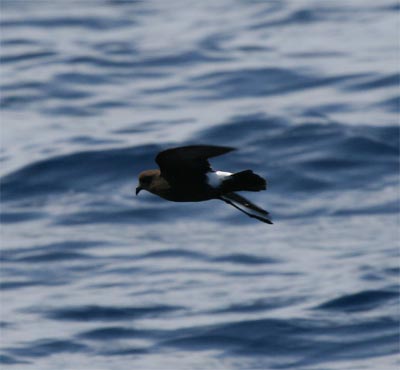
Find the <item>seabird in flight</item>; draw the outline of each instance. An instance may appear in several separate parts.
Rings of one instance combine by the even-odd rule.
[[[162,151],[156,156],[155,160],[160,169],[144,170],[139,176],[139,184],[136,189],[136,196],[143,189],[170,201],[181,202],[195,202],[213,199],[220,199],[236,208],[250,217],[255,218],[267,224],[272,224],[267,211],[259,207],[235,192],[238,191],[257,191],[266,190],[266,180],[249,170],[234,173],[212,170],[208,159],[227,153],[236,149],[229,147],[202,145],[196,145],[173,148]]]

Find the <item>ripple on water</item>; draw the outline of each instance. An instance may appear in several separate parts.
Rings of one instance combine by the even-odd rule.
[[[129,307],[106,306],[90,305],[88,306],[80,306],[65,308],[56,308],[47,310],[44,316],[54,320],[79,321],[118,321],[138,318],[143,316],[156,317],[165,314],[175,312],[184,308],[179,306],[160,305],[156,305],[144,307],[135,307],[127,306]]]
[[[317,309],[331,310],[335,310],[347,312],[367,311],[378,307],[384,303],[388,304],[387,303],[391,301],[399,299],[399,293],[395,291],[383,290],[365,290],[357,293],[346,295],[328,301],[318,306]]]

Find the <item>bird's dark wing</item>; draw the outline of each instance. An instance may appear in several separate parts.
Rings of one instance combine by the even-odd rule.
[[[226,147],[203,145],[194,145],[174,148],[163,151],[158,154],[155,159],[160,168],[162,176],[172,183],[180,183],[184,181],[200,181],[203,179],[206,172],[211,171],[210,163],[208,162],[208,158],[215,157],[229,152],[234,150],[234,148]]]
[[[255,218],[263,222],[268,224],[272,224],[272,222],[268,216],[269,213],[265,210],[259,207],[242,196],[236,193],[226,193],[228,194],[220,195],[220,199],[231,205],[240,211],[244,213],[250,217]]]

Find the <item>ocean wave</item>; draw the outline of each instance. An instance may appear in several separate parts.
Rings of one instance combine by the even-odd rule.
[[[250,116],[203,131],[198,142],[205,142],[236,145],[242,147],[241,143],[247,141],[247,145],[225,159],[227,165],[240,165],[251,166],[266,173],[282,190],[287,191],[288,184],[291,191],[323,190],[327,188],[353,188],[359,184],[378,182],[396,172],[399,162],[399,128],[394,126],[376,128],[366,127],[350,128],[339,124],[321,125],[312,124],[294,127],[266,118],[255,118]],[[134,177],[143,169],[156,166],[153,159],[162,146],[150,145],[116,149],[81,152],[51,158],[31,164],[2,178],[1,185],[3,200],[22,198],[39,195],[70,191],[97,191],[99,186],[106,185],[110,186],[129,181],[135,181]],[[254,143],[264,155],[252,160],[248,153],[248,148],[254,148]],[[291,178],[290,183],[285,182],[282,178]]]
[[[380,305],[384,302],[386,303],[391,300],[398,300],[399,296],[398,292],[385,290],[367,290],[353,294],[345,295],[323,303],[317,307],[318,309],[335,310],[348,312],[363,311],[372,309]]]
[[[171,346],[185,349],[204,350],[211,347],[223,350],[225,355],[232,354],[266,356],[275,356],[274,359],[269,359],[275,366],[279,364],[279,368],[288,368],[321,364],[342,358],[355,359],[364,357],[368,350],[372,350],[375,355],[387,355],[396,353],[397,332],[393,325],[397,325],[393,319],[378,319],[354,324],[325,322],[302,319],[259,319],[218,325],[208,328],[191,328],[174,339],[163,342],[163,346]],[[345,343],[338,341],[339,335],[342,339],[344,334],[348,335],[351,333]],[[368,332],[368,337],[364,336]]]
[[[144,307],[118,307],[114,305],[110,306],[105,306],[91,305],[89,306],[80,306],[64,308],[55,308],[47,310],[44,315],[46,317],[54,320],[79,321],[118,321],[137,318],[145,316],[155,317],[180,310],[184,307],[165,305],[155,305]]]
[[[199,132],[196,143],[204,143],[234,146],[239,149],[230,155],[218,158],[219,168],[231,170],[251,168],[267,178],[269,183],[268,197],[274,196],[274,202],[279,204],[278,218],[299,215],[305,217],[323,213],[338,216],[357,214],[381,214],[398,212],[397,197],[394,188],[397,180],[395,174],[399,165],[399,128],[394,126],[380,127],[350,127],[335,123],[313,123],[296,126],[291,125],[279,118],[255,115],[237,117],[226,123]],[[140,203],[133,206],[137,176],[144,169],[157,167],[154,158],[157,153],[169,145],[149,145],[95,150],[97,145],[113,145],[113,141],[93,140],[82,137],[70,137],[67,142],[84,143],[93,146],[94,150],[61,155],[32,163],[3,177],[0,181],[2,199],[5,205],[10,202],[10,208],[4,208],[1,221],[8,224],[19,223],[46,217],[46,213],[39,208],[29,208],[31,202],[53,202],[55,196],[61,196],[60,201],[67,202],[69,197],[82,204],[81,208],[60,215],[53,219],[53,225],[71,226],[81,224],[124,223],[163,222],[168,214],[183,215],[178,206],[170,203],[159,204],[152,197],[140,197]],[[375,197],[375,201],[353,204],[337,202],[334,209],[322,198],[310,209],[311,203],[306,208],[284,209],[290,205],[284,200],[290,198],[296,201],[301,197],[303,201],[315,198],[316,193],[327,194],[339,200],[342,196],[339,192],[353,191],[361,188],[367,195],[385,188],[385,196]],[[110,192],[119,193],[119,197],[109,197]],[[129,197],[133,203],[131,207],[125,203]],[[229,222],[239,219],[235,213]],[[198,214],[199,208],[189,205]],[[260,154],[254,155],[255,150]]]

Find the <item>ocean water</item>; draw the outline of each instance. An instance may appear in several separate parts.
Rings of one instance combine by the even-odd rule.
[[[399,365],[399,46],[399,6],[395,0],[309,1],[56,1],[2,0],[1,5],[1,277],[0,360],[2,369],[172,370],[251,369],[396,369]],[[261,224],[219,201],[180,204],[168,202],[144,192],[135,198],[136,177],[142,170],[155,167],[154,156],[167,147],[198,143],[235,146],[237,151],[213,160],[214,169],[234,172],[249,168],[269,179],[267,192],[244,194],[271,213],[275,225]]]

